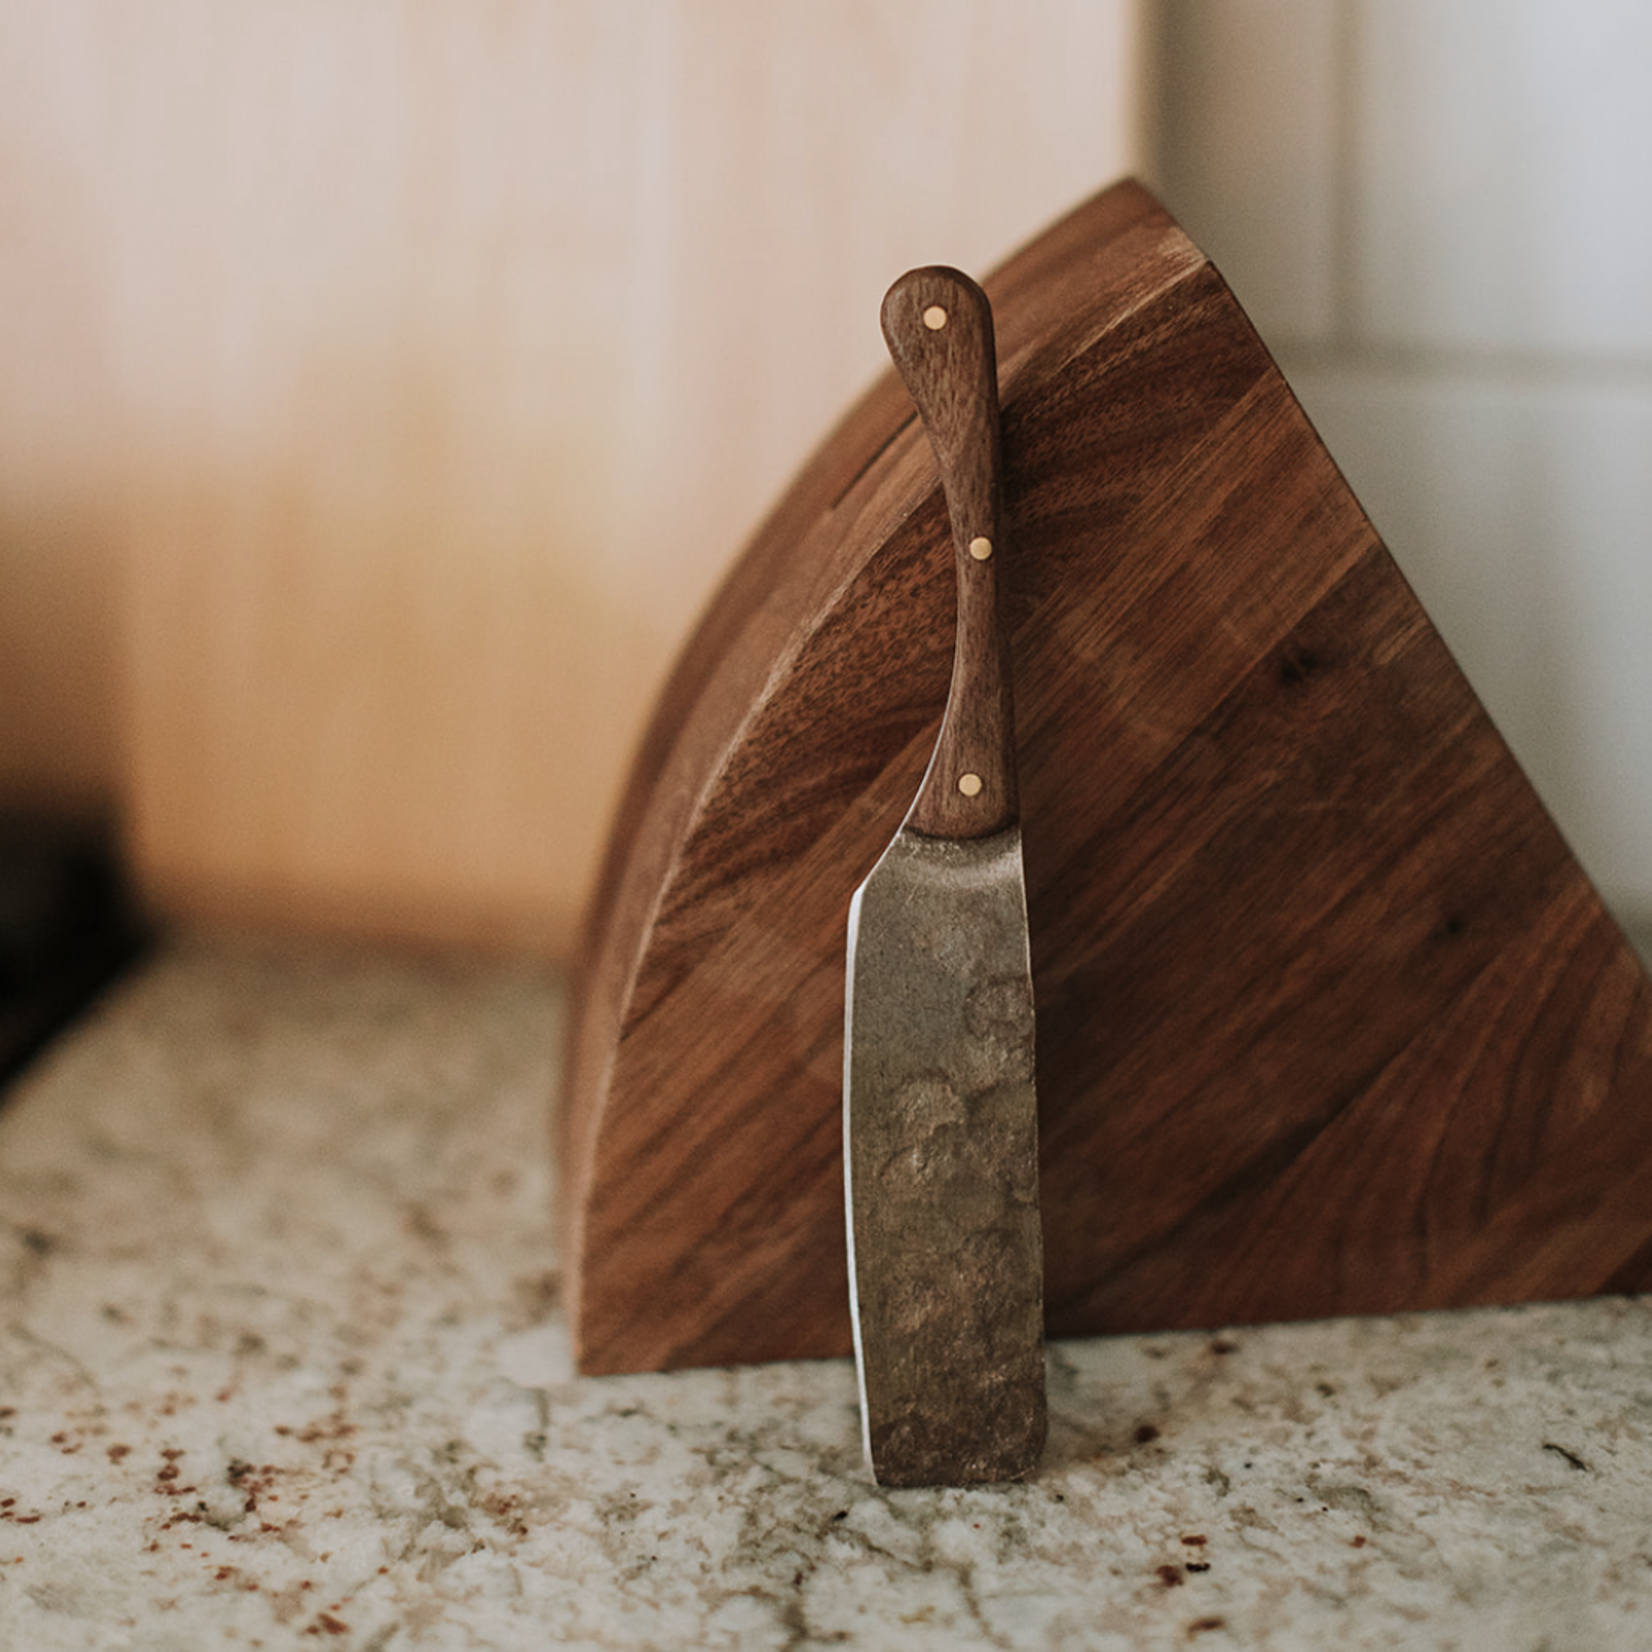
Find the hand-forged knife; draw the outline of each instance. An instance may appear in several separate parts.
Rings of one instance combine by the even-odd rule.
[[[940,468],[958,563],[957,633],[952,682],[937,745],[917,797],[890,845],[852,898],[848,925],[844,1121],[850,1283],[865,1448],[875,1479],[889,1486],[959,1484],[1025,1478],[1038,1464],[1046,1421],[1032,984],[1015,766],[1009,655],[997,608],[1001,542],[996,366],[990,305],[978,285],[956,270],[931,266],[904,274],[885,296],[881,320],[891,354],[920,412]]]

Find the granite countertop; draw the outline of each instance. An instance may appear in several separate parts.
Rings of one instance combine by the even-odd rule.
[[[1051,1446],[1035,1484],[964,1491],[880,1491],[861,1469],[853,1371],[847,1361],[576,1380],[559,1311],[548,1130],[562,999],[548,973],[191,940],[174,945],[18,1084],[0,1120],[0,1647],[34,1652],[334,1646],[362,1651],[546,1647],[1448,1648],[1551,1652],[1652,1646],[1652,1314],[1641,1300],[1063,1343],[1051,1347]]]

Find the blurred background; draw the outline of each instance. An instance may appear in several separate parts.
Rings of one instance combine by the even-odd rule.
[[[111,831],[146,908],[160,917],[566,955],[629,754],[665,671],[720,574],[808,450],[884,362],[876,310],[889,279],[919,261],[986,269],[1079,199],[1132,170],[1148,179],[1222,268],[1604,894],[1632,925],[1652,915],[1652,216],[1652,11],[1637,0],[464,0],[0,0],[0,813]]]

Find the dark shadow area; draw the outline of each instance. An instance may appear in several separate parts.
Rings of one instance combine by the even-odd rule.
[[[144,954],[154,937],[135,905],[108,836],[83,828],[23,816],[0,814],[0,1105],[7,1087],[56,1035],[72,1023],[101,992]]]

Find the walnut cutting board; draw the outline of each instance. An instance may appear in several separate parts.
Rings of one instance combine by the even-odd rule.
[[[1652,1282],[1652,995],[1645,975],[1381,544],[1220,276],[1142,188],[1125,183],[1080,207],[986,281],[997,315],[1024,839],[1037,997],[1047,1317],[1055,1336],[1580,1295]],[[631,777],[588,930],[565,1113],[571,1307],[581,1367],[601,1372],[848,1352],[839,1119],[845,906],[914,796],[946,696],[953,638],[950,548],[933,459],[892,373],[849,412],[748,547],[677,666]]]

